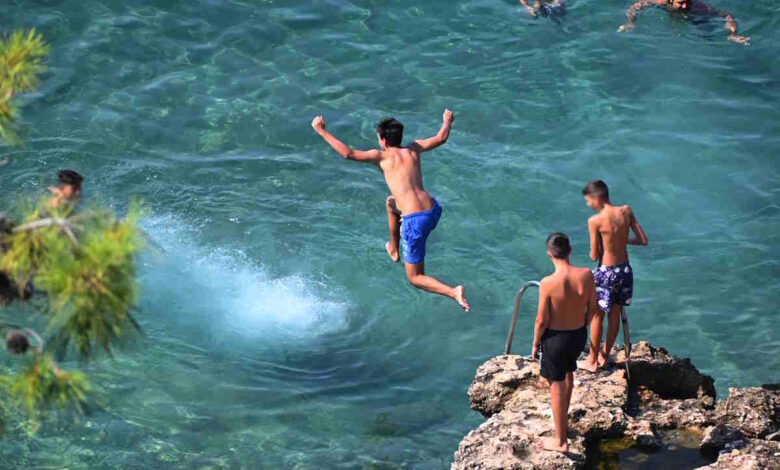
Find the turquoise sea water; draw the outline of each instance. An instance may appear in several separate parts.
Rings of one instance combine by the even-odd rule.
[[[100,198],[121,211],[132,197],[143,198],[151,211],[144,228],[163,250],[149,249],[140,269],[143,298],[138,316],[147,334],[112,360],[102,358],[88,367],[104,406],[78,423],[56,418],[30,440],[12,430],[0,443],[3,468],[447,468],[461,437],[483,419],[469,410],[466,391],[477,365],[502,350],[516,287],[551,271],[542,245],[549,231],[563,230],[573,237],[575,263],[587,264],[587,216],[579,190],[592,177],[610,183],[615,202],[631,204],[649,235],[651,246],[630,252],[638,280],[630,314],[633,336],[665,346],[715,377],[718,390],[780,380],[778,293],[780,222],[780,9],[774,1],[711,1],[731,11],[754,44],[747,49],[727,42],[720,22],[690,25],[657,10],[644,13],[632,34],[617,34],[628,1],[573,0],[562,23],[529,19],[515,1],[486,1],[182,1],[10,0],[0,3],[1,28],[37,27],[53,47],[40,92],[24,98],[25,148],[1,148],[10,163],[0,168],[3,207],[19,193],[40,194],[58,169],[71,166],[87,176],[86,198]],[[433,135],[446,105],[458,115],[449,144],[424,158],[425,184],[444,206],[444,216],[429,245],[428,270],[446,280],[466,284],[473,311],[466,316],[453,302],[414,291],[384,253],[386,192],[380,174],[370,167],[341,161],[310,129],[312,116],[323,113],[332,131],[359,148],[375,145],[374,122],[391,114],[406,123],[408,137]],[[534,295],[523,304],[514,350],[529,353]]]

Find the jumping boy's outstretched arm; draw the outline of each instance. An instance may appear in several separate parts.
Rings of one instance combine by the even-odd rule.
[[[432,150],[446,143],[449,137],[451,126],[454,121],[455,117],[452,111],[446,108],[443,114],[443,121],[442,126],[439,131],[435,136],[425,139],[417,140],[409,147],[419,152],[424,152]]]
[[[632,245],[648,246],[648,239],[641,226],[638,222],[632,210],[629,207],[630,227],[635,235],[634,237],[628,239],[627,244]]]
[[[343,158],[362,162],[379,163],[381,156],[381,152],[377,149],[366,151],[354,150],[342,142],[326,130],[324,118],[321,116],[316,116],[312,122],[312,126],[317,133]]]
[[[637,17],[639,12],[644,8],[651,6],[661,6],[666,4],[666,0],[640,0],[630,6],[626,12],[627,22],[619,27],[618,32],[631,31],[634,27],[634,22]]]

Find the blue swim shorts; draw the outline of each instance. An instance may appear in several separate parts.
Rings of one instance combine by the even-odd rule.
[[[627,306],[631,305],[633,294],[633,271],[631,267],[627,262],[616,266],[601,266],[592,270],[596,286],[598,306],[603,312],[608,313],[614,305]]]
[[[430,234],[437,226],[442,214],[442,208],[434,198],[434,206],[431,210],[406,215],[402,217],[401,231],[401,238],[403,242],[403,255],[405,263],[412,264],[419,264],[423,262],[426,254],[426,245],[427,239]]]

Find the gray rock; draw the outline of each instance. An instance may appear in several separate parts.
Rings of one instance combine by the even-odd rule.
[[[661,429],[691,429],[706,432],[700,446],[702,450],[721,454],[711,469],[734,468],[780,468],[780,442],[750,438],[778,437],[778,386],[731,390],[729,400],[721,400],[716,406],[713,379],[700,373],[689,360],[674,357],[665,350],[641,341],[635,347],[629,362],[631,373],[630,384],[624,369],[625,357],[620,351],[616,365],[595,374],[582,371],[575,373],[575,385],[569,413],[569,451],[566,455],[544,451],[540,445],[540,438],[554,434],[548,384],[539,375],[538,363],[516,356],[498,356],[480,366],[468,392],[471,407],[489,419],[463,439],[454,455],[452,470],[527,469],[579,469],[585,467],[585,450],[602,438],[631,437],[639,448],[658,449],[664,445],[657,431]]]
[[[733,388],[729,389],[729,396],[727,400],[721,400],[717,405],[715,411],[715,418],[718,422],[727,423],[739,429],[748,436],[754,438],[763,438],[776,433],[780,430],[780,386],[776,385],[763,385],[765,386],[739,389]]]
[[[751,439],[744,441],[743,448],[733,448],[720,454],[717,461],[710,465],[698,468],[698,470],[723,470],[727,469],[754,470],[759,470],[768,469],[775,470],[780,469],[780,443],[771,441]]]
[[[704,436],[699,447],[702,452],[717,454],[728,445],[737,442],[743,441],[745,438],[744,434],[738,429],[728,424],[720,424],[708,427],[704,432]]]

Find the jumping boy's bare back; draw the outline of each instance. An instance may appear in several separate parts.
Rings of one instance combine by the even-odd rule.
[[[424,190],[420,162],[420,154],[443,145],[448,139],[454,116],[449,109],[444,111],[442,128],[432,138],[417,140],[406,146],[402,146],[403,125],[394,119],[383,120],[377,128],[380,148],[366,151],[353,150],[327,131],[323,117],[318,115],[312,122],[312,127],[342,158],[376,164],[382,171],[391,195],[386,201],[390,239],[386,246],[388,254],[394,261],[399,261],[399,244],[402,237],[406,243],[404,247],[405,268],[408,280],[415,287],[452,298],[467,311],[471,308],[465,298],[464,286],[451,287],[426,274],[424,266],[425,246],[428,236],[438,223],[442,210],[437,201]]]

